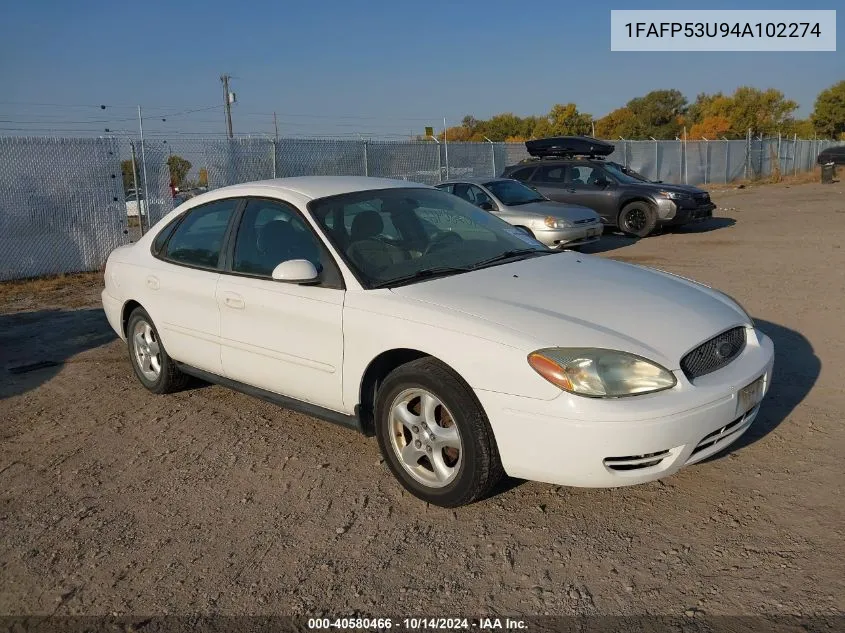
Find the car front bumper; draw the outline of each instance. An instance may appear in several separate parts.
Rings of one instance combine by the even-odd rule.
[[[603,231],[603,226],[599,221],[585,226],[577,226],[572,228],[558,229],[532,229],[536,239],[545,245],[551,248],[561,248],[578,245],[582,245],[594,242],[600,239]]]
[[[774,348],[770,339],[757,330],[749,330],[749,340],[743,353],[726,367],[690,382],[677,370],[678,385],[670,390],[653,394],[610,400],[579,397],[565,392],[551,400],[540,400],[481,390],[475,390],[489,418],[505,470],[510,476],[561,485],[581,487],[615,487],[642,483],[669,476],[685,466],[702,460],[722,450],[741,436],[753,422],[760,408],[759,403],[746,412],[738,410],[738,392],[763,376],[763,396],[769,389],[774,359]]]
[[[660,220],[663,225],[677,225],[695,222],[699,222],[711,218],[716,207],[711,201],[697,206],[683,207],[678,207],[675,212],[674,216],[668,220]]]

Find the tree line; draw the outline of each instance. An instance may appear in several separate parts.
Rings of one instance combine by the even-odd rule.
[[[200,168],[196,180],[188,180],[187,177],[192,167],[192,163],[180,156],[173,154],[168,157],[167,163],[170,176],[170,186],[179,189],[188,189],[196,187],[208,187],[208,174],[206,168]],[[136,181],[141,184],[141,170],[140,161],[136,161],[136,172],[133,178],[132,160],[128,159],[121,161],[121,167],[124,191],[130,191],[134,189]]]
[[[799,105],[776,89],[762,90],[747,86],[737,88],[732,94],[716,93],[700,93],[691,104],[678,89],[656,90],[631,100],[623,106],[598,119],[588,113],[580,111],[575,103],[555,104],[546,115],[521,117],[511,113],[498,114],[485,121],[466,115],[459,126],[447,128],[445,136],[448,141],[496,141],[519,142],[532,138],[562,135],[591,135],[605,139],[676,139],[685,133],[689,139],[744,139],[750,129],[752,136],[796,136],[803,138],[845,139],[845,81],[841,81],[818,93],[811,116],[803,120],[793,116]]]

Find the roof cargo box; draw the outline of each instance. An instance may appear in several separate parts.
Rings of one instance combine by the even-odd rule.
[[[614,145],[594,138],[583,136],[561,136],[525,141],[526,149],[531,156],[543,158],[544,157],[580,155],[593,156],[606,156],[612,153],[615,149]]]

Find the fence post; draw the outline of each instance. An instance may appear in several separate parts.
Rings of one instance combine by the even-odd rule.
[[[682,181],[683,167],[684,166],[683,157],[683,141],[679,137],[675,137],[679,142],[679,172],[677,180],[679,185]]]
[[[271,142],[272,152],[272,177],[273,179],[277,178],[277,162],[276,155],[277,147],[276,140],[272,138]]]
[[[746,145],[745,168],[745,180],[750,180],[749,175],[750,168],[751,146],[751,128],[747,129],[746,141]]]
[[[141,150],[141,157],[143,172],[144,191],[146,206],[147,229],[151,228],[150,221],[150,201],[146,166],[145,155],[145,147],[143,133],[142,113],[140,104],[138,107],[138,114],[140,138]],[[143,223],[143,218],[141,214],[141,210],[142,206],[139,198],[139,224],[141,227],[142,236],[144,234]]]
[[[660,175],[659,152],[659,145],[657,140],[653,136],[651,140],[654,140],[655,154],[655,167],[656,173],[655,180],[660,180]]]
[[[709,140],[705,137],[701,137],[705,142],[705,159],[704,180],[704,184],[707,184],[708,180],[709,164],[709,156],[710,152],[709,145]]]
[[[729,180],[729,155],[730,143],[726,137],[722,137],[725,141],[725,176],[724,183],[727,184]]]
[[[490,177],[496,177],[497,175],[495,155],[495,147],[492,141],[488,137],[484,136],[484,138],[490,145],[491,152],[492,166],[493,171]]]
[[[364,175],[368,177],[368,141],[364,139],[363,144],[363,153],[364,171]]]
[[[795,132],[793,142],[793,175],[797,175],[797,134]]]

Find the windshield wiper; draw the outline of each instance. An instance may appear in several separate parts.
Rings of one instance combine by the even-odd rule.
[[[520,249],[510,250],[495,256],[479,262],[473,265],[472,269],[478,269],[502,261],[523,255],[530,254],[546,255],[557,251],[545,250],[540,250],[531,248],[533,249]]]
[[[533,198],[535,199],[524,200],[510,203],[506,203],[507,206],[516,206],[533,203],[545,201],[545,198]]]
[[[433,267],[423,269],[407,275],[402,276],[379,283],[369,286],[373,289],[402,285],[416,281],[467,272],[473,269],[466,267]]]

